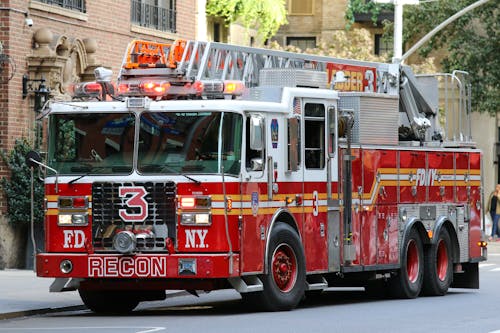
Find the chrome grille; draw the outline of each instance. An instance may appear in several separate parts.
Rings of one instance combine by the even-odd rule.
[[[120,231],[125,230],[132,231],[136,236],[137,243],[136,250],[141,252],[154,251],[166,251],[166,238],[175,239],[176,211],[175,207],[176,187],[174,182],[127,182],[121,183],[99,182],[92,185],[93,246],[95,251],[114,251],[112,244],[114,235]],[[143,188],[146,192],[143,198],[147,204],[147,216],[145,220],[140,222],[126,222],[119,213],[131,215],[140,214],[141,208],[134,204],[126,205],[133,195],[120,195],[119,188]]]

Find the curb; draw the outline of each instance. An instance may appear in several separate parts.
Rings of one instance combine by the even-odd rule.
[[[78,311],[87,309],[86,305],[79,305],[75,306],[70,306],[55,308],[46,308],[30,310],[11,312],[4,313],[0,313],[0,320],[11,319],[22,317],[33,316],[43,314],[61,312],[74,311]]]
[[[33,316],[46,314],[53,313],[74,311],[78,311],[87,310],[87,307],[84,305],[76,305],[72,306],[68,306],[51,308],[45,308],[29,310],[12,312],[0,313],[0,320],[11,319],[23,317]],[[190,293],[184,290],[181,290],[169,293],[166,293],[166,297],[165,300],[176,297],[191,295]]]

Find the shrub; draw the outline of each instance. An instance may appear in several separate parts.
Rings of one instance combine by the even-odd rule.
[[[26,139],[20,139],[15,142],[14,149],[7,153],[3,151],[0,153],[3,160],[10,170],[11,174],[10,177],[3,177],[0,182],[7,200],[7,215],[9,218],[9,223],[13,226],[28,226],[31,220],[31,169],[26,165],[25,158],[26,155],[32,148]],[[34,171],[34,223],[42,222],[44,217],[43,210],[44,187],[43,182],[39,179],[37,170]]]

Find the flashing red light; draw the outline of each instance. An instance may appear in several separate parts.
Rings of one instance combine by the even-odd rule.
[[[77,197],[73,198],[73,207],[78,208],[82,208],[86,207],[86,201],[84,197]]]
[[[162,82],[152,81],[147,81],[149,82],[145,82],[141,83],[141,89],[145,94],[158,95],[158,96],[163,95],[169,90],[170,86],[171,85],[167,82],[161,81]]]
[[[124,84],[120,84],[118,87],[118,94],[127,94],[130,90],[129,85],[125,83]]]
[[[194,82],[192,86],[196,92],[198,94],[202,94],[204,89],[204,87],[203,82],[199,81],[195,81],[197,82]]]
[[[88,94],[100,94],[102,88],[100,84],[95,82],[87,82],[89,83],[84,83],[82,89],[83,87],[83,91]]]
[[[102,88],[101,84],[100,84],[96,82],[81,82],[83,83],[78,83],[72,86],[71,86],[69,90],[71,94],[76,97],[87,97],[100,96],[101,94]]]

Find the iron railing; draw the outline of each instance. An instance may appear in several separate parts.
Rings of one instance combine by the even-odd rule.
[[[144,27],[163,31],[176,33],[176,4],[175,0],[162,1],[163,5],[159,4],[155,0],[156,5],[146,3],[142,0],[132,0],[131,19],[132,24],[135,24]]]
[[[86,0],[36,0],[39,2],[46,4],[59,6],[63,8],[78,11],[84,13],[86,12],[85,1]]]

